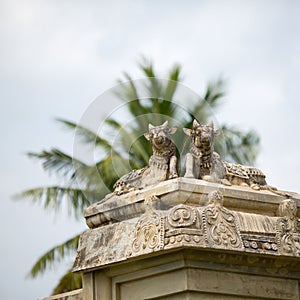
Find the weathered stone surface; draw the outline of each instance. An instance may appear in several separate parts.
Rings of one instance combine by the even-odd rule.
[[[218,249],[273,255],[293,256],[300,257],[299,243],[300,239],[300,229],[297,217],[297,205],[298,199],[288,199],[282,200],[278,195],[272,195],[273,205],[277,202],[277,209],[273,208],[274,212],[267,215],[237,211],[238,205],[236,205],[235,210],[224,207],[226,200],[218,189],[207,196],[204,192],[200,197],[200,204],[196,205],[194,201],[186,201],[185,204],[176,201],[174,206],[170,206],[170,200],[167,206],[159,196],[145,196],[146,200],[139,202],[142,214],[137,217],[125,219],[121,221],[116,220],[110,224],[101,223],[99,227],[86,231],[81,237],[76,260],[74,264],[74,271],[81,271],[127,260],[137,256],[183,247]],[[257,210],[257,201],[247,198],[247,210]],[[242,194],[254,197],[253,192],[258,197],[257,192],[243,190]],[[270,196],[266,191],[262,197]],[[275,217],[275,211],[280,211],[279,215]],[[207,200],[201,199],[205,195]],[[233,203],[232,199],[227,203]],[[192,190],[191,195],[195,196]],[[231,191],[227,191],[228,196]],[[158,191],[154,188],[153,192]],[[106,215],[110,212],[106,211]]]
[[[300,282],[300,223],[298,219],[300,211],[300,195],[289,192],[290,198],[265,190],[257,191],[245,186],[228,186],[191,178],[177,178],[121,195],[111,194],[101,201],[87,208],[85,212],[86,221],[90,228],[81,236],[77,255],[73,270],[83,272],[83,300],[90,300],[191,299],[289,299],[300,300],[299,290]]]
[[[95,228],[110,223],[117,222],[138,216],[145,212],[143,203],[147,197],[154,195],[158,197],[155,206],[160,209],[164,209],[172,207],[180,203],[203,206],[207,204],[207,196],[211,191],[220,190],[224,198],[224,207],[231,210],[252,213],[269,216],[276,216],[280,202],[286,198],[266,190],[256,191],[248,187],[234,186],[229,187],[219,184],[196,179],[186,178],[178,178],[162,182],[154,186],[149,186],[142,190],[135,191],[122,195],[109,194],[106,198],[92,205],[86,209],[84,214],[87,223],[90,228]],[[295,201],[298,208],[296,217],[300,218],[300,195],[296,193],[288,192]]]
[[[224,296],[241,299],[244,297],[252,299],[298,299],[298,288],[296,280],[286,280],[256,275],[256,276],[225,271],[207,270],[193,267],[191,268],[187,267],[158,275],[151,278],[142,279],[122,284],[120,290],[121,299],[152,299],[161,295],[172,295],[177,294],[177,298],[188,291],[193,291],[194,296],[198,297],[193,299],[206,299],[207,295],[219,297]]]
[[[215,250],[194,248],[182,248],[174,251],[168,250],[156,255],[154,253],[137,257],[133,260],[109,266],[84,274],[84,287],[88,292],[84,300],[100,299],[117,300],[166,299],[236,299],[290,299],[299,300],[299,289],[300,263],[298,258],[283,258],[271,256],[264,257],[260,255],[241,252],[224,251],[220,249]],[[110,290],[111,294],[102,296]]]
[[[132,239],[132,235],[135,227],[139,219],[131,219],[123,222],[116,223],[84,232],[80,238],[77,254],[74,265],[74,271],[97,267],[103,265],[116,262],[119,262],[127,258],[127,252],[129,251],[128,244]]]

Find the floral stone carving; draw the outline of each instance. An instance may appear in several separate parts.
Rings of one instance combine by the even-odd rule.
[[[296,202],[291,199],[287,199],[282,201],[279,207],[279,215],[284,218],[279,219],[278,226],[278,230],[277,235],[278,243],[280,246],[280,250],[282,254],[287,254],[296,256],[300,256],[300,221],[296,217],[297,209]]]
[[[240,233],[237,224],[235,214],[223,207],[223,195],[218,191],[214,191],[209,194],[208,198],[209,202],[208,206],[204,209],[203,213],[203,217],[204,225],[206,233],[206,238],[209,246],[215,248],[229,249],[238,250],[242,250],[244,249]]]
[[[145,212],[136,224],[133,235],[133,240],[131,249],[128,254],[128,256],[135,256],[141,254],[157,251],[163,248],[164,221],[161,217],[160,213],[153,208],[153,203],[151,203],[157,199],[154,195],[145,200]]]
[[[252,212],[239,211],[237,206],[234,210],[223,207],[223,201],[227,206],[226,193],[222,194],[215,183],[216,189],[207,195],[194,193],[201,198],[206,195],[209,201],[196,203],[178,203],[179,198],[175,194],[173,205],[164,203],[164,194],[154,195],[159,191],[155,188],[147,188],[144,200],[139,200],[136,206],[130,208],[138,214],[130,213],[128,208],[124,207],[124,202],[120,202],[118,207],[112,206],[110,211],[114,212],[118,209],[123,213],[124,217],[111,223],[104,223],[100,226],[86,231],[81,237],[76,260],[74,266],[74,270],[83,270],[122,261],[134,257],[160,251],[185,247],[192,248],[214,249],[258,254],[262,255],[300,257],[300,223],[298,219],[296,203],[299,199],[286,199],[277,202],[279,215],[275,216],[273,212],[268,214],[259,214]],[[248,196],[253,193],[262,200],[268,195],[279,200],[279,196],[271,195],[267,193],[248,191]],[[105,213],[109,214],[109,209],[105,209]],[[185,181],[185,188],[189,181]],[[143,210],[139,206],[144,206]]]
[[[186,204],[179,204],[168,210],[155,210],[152,203],[159,198],[153,195],[145,200],[145,212],[138,220],[132,234],[133,237],[128,256],[135,256],[165,249],[174,248],[181,246],[199,247],[219,249],[243,251],[255,253],[276,254],[286,254],[296,256],[300,256],[300,223],[296,217],[296,206],[295,201],[288,199],[282,201],[279,208],[280,217],[272,217],[232,211],[223,207],[223,196],[221,192],[217,190],[208,194],[208,205],[196,207]]]
[[[179,204],[171,209],[167,214],[165,221],[166,225],[165,236],[165,248],[172,247],[179,245],[185,245],[194,246],[192,245],[205,246],[205,241],[202,220],[197,208],[187,205],[183,204]]]

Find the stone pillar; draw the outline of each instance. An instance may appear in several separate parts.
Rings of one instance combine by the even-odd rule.
[[[291,194],[292,199],[287,199],[267,191],[255,191],[245,187],[230,187],[189,178],[175,178],[144,189],[117,196],[113,194],[86,209],[85,216],[89,229],[82,234],[73,270],[83,274],[83,287],[82,294],[83,300],[199,299],[299,299],[300,265],[300,229],[299,214],[300,198],[298,194]]]

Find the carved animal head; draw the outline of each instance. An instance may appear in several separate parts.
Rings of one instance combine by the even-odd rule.
[[[164,148],[165,147],[170,144],[171,140],[171,135],[172,135],[176,132],[177,128],[175,127],[169,128],[168,125],[168,121],[167,121],[162,124],[163,125],[155,126],[149,123],[149,132],[145,134],[144,135],[146,139],[150,141],[150,142],[155,148],[160,149]]]
[[[202,147],[211,147],[213,144],[214,137],[220,134],[220,131],[214,129],[214,125],[212,121],[207,125],[202,125],[198,123],[196,119],[194,119],[193,124],[193,129],[183,128],[184,133],[187,135],[192,137],[192,141],[195,146],[199,148]]]

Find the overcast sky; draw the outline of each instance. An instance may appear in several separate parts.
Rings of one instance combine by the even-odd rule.
[[[279,188],[300,192],[298,173],[300,168],[299,155],[299,115],[300,107],[299,94],[300,54],[300,1],[86,1],[29,1],[0,0],[0,65],[1,133],[2,137],[0,178],[1,218],[1,276],[0,298],[10,300],[30,300],[49,295],[66,267],[50,272],[37,280],[25,279],[27,272],[38,257],[51,247],[66,240],[86,228],[83,218],[77,222],[67,216],[66,212],[55,215],[25,201],[16,202],[11,200],[12,195],[28,188],[49,184],[54,181],[41,170],[40,165],[24,156],[26,151],[39,151],[54,146],[72,153],[73,135],[65,131],[54,121],[55,116],[78,121],[96,97],[113,87],[124,70],[128,71],[137,79],[142,77],[137,70],[136,63],[142,54],[153,59],[159,73],[163,76],[175,61],[183,66],[184,84],[200,95],[207,82],[221,75],[228,79],[226,102],[217,115],[218,121],[237,126],[243,129],[255,129],[261,137],[261,149],[257,164],[265,173],[270,184]],[[111,109],[108,103],[104,103],[99,115],[106,113]]]

